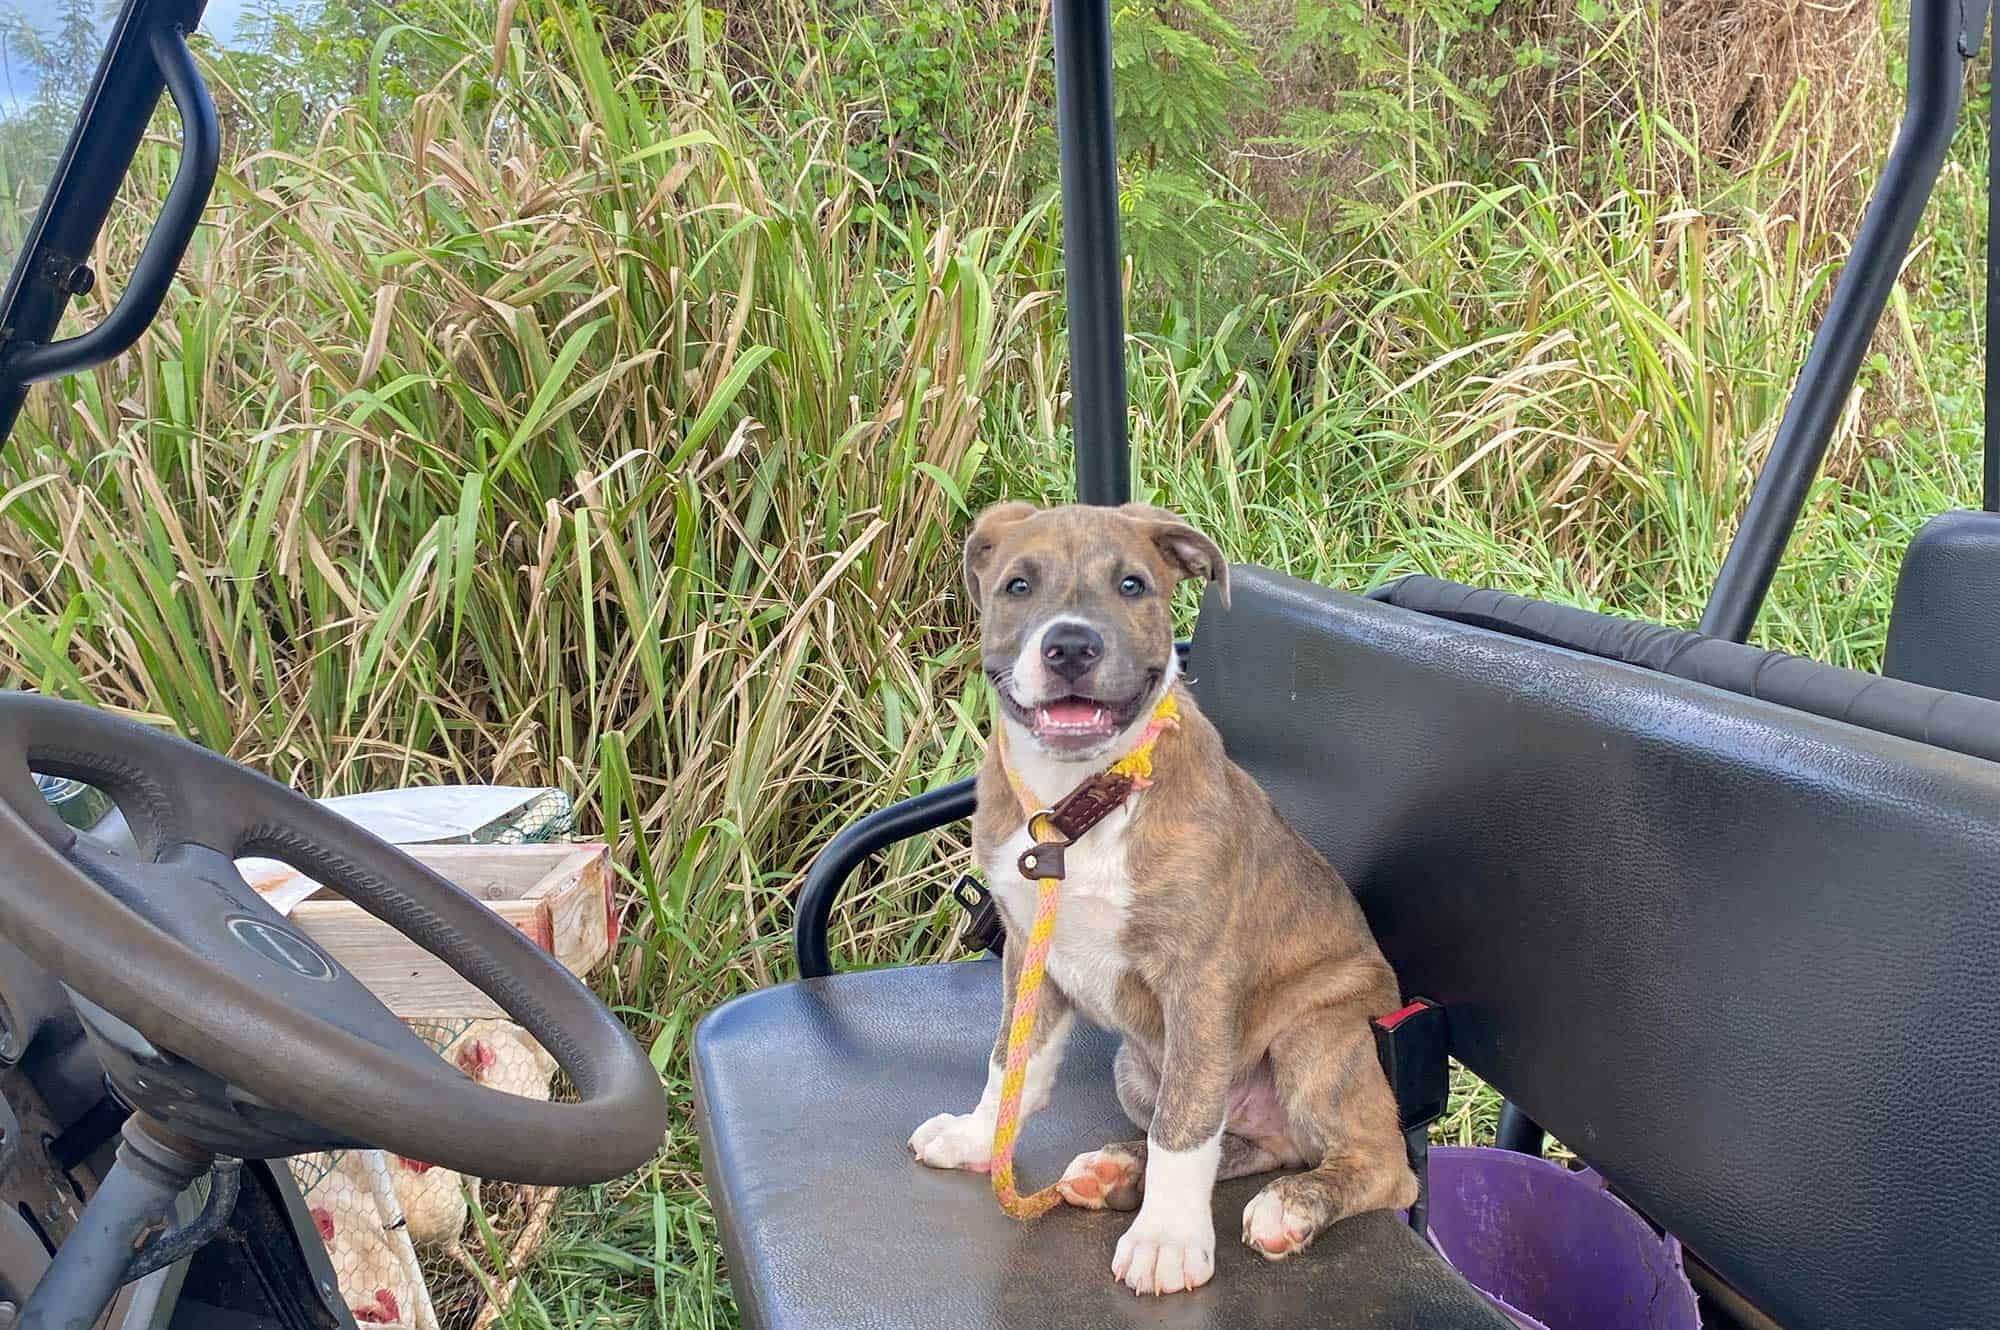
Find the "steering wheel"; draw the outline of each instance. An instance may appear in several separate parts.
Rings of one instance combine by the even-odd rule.
[[[643,1165],[660,1148],[666,1124],[665,1094],[649,1061],[617,1019],[567,969],[469,894],[322,805],[199,746],[84,706],[20,692],[0,692],[0,933],[82,997],[99,1007],[142,1037],[126,1044],[198,1070],[222,1095],[198,1094],[180,1079],[154,1115],[199,1143],[241,1154],[240,1139],[267,1142],[267,1155],[362,1143],[480,1177],[544,1185],[607,1180]],[[574,1082],[579,1103],[545,1103],[493,1090],[460,1073],[242,881],[233,861],[251,855],[281,860],[320,881],[437,956],[535,1036]],[[105,854],[74,833],[44,801],[32,776],[36,771],[97,784],[118,803],[140,847],[138,858]],[[221,1100],[178,1114],[177,1105],[191,1099]]]

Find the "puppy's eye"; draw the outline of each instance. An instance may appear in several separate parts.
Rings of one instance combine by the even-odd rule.
[[[1003,587],[1003,592],[1010,596],[1026,596],[1031,590],[1031,586],[1027,578],[1018,576],[1008,580]]]
[[[1144,579],[1138,575],[1128,574],[1120,582],[1118,588],[1121,594],[1127,597],[1136,597],[1144,594],[1147,589],[1147,585]]]

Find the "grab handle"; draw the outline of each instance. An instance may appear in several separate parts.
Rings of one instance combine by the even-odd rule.
[[[135,344],[157,314],[198,225],[213,186],[220,158],[220,132],[214,105],[196,65],[183,27],[177,25],[152,33],[150,49],[184,126],[181,157],[163,208],[118,301],[99,324],[78,336],[46,343],[16,343],[0,354],[0,383],[25,384],[63,376],[109,361]]]

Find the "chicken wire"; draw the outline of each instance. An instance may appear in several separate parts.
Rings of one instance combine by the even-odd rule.
[[[429,1163],[378,1151],[346,1150],[295,1156],[289,1164],[331,1259],[343,1298],[358,1323],[433,1330],[437,1324],[415,1253],[454,1250],[480,1193],[481,1181]],[[547,1100],[556,1063],[527,1033],[509,1022],[494,1019],[412,1020],[406,1022],[447,1060],[473,1079],[505,1093]]]

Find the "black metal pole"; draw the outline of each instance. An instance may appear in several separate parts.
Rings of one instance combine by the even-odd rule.
[[[1497,1124],[1496,1145],[1499,1149],[1538,1156],[1543,1153],[1546,1137],[1545,1131],[1512,1101],[1503,1101],[1502,1110]]]
[[[142,1115],[127,1121],[115,1163],[86,1206],[79,1221],[27,1299],[14,1324],[17,1330],[67,1330],[96,1324],[128,1278],[136,1253],[152,1235],[163,1230],[176,1197],[193,1181],[208,1171],[214,1159],[208,1152],[170,1135]]]
[[[1736,641],[1747,639],[1832,436],[1879,318],[1896,281],[1955,129],[1962,100],[1966,57],[1976,50],[1984,28],[1985,4],[1976,5],[1978,26],[1962,28],[1961,0],[1914,0],[1911,7],[1906,114],[1826,316],[1819,329],[1700,624],[1702,632]]]
[[[132,347],[155,319],[202,217],[218,168],[222,140],[216,110],[188,45],[186,31],[178,26],[153,33],[151,50],[183,124],[181,156],[163,209],[127,279],[123,294],[99,324],[78,336],[53,342],[13,341],[0,354],[0,383],[10,386],[64,376],[108,361]]]
[[[1109,8],[1105,0],[1053,0],[1052,18],[1056,63],[1057,127],[1062,196],[1068,330],[1071,359],[1072,425],[1077,498],[1084,503],[1115,505],[1131,498],[1122,305],[1123,294]]]
[[[1995,220],[2000,217],[2000,61],[1995,61],[1991,73],[1989,108],[1989,148],[1987,210],[1986,353],[1984,399],[1984,451],[1983,506],[1987,512],[2000,512],[2000,413],[2000,345],[1996,345],[1996,334],[2000,334],[2000,232],[1995,231]]]

